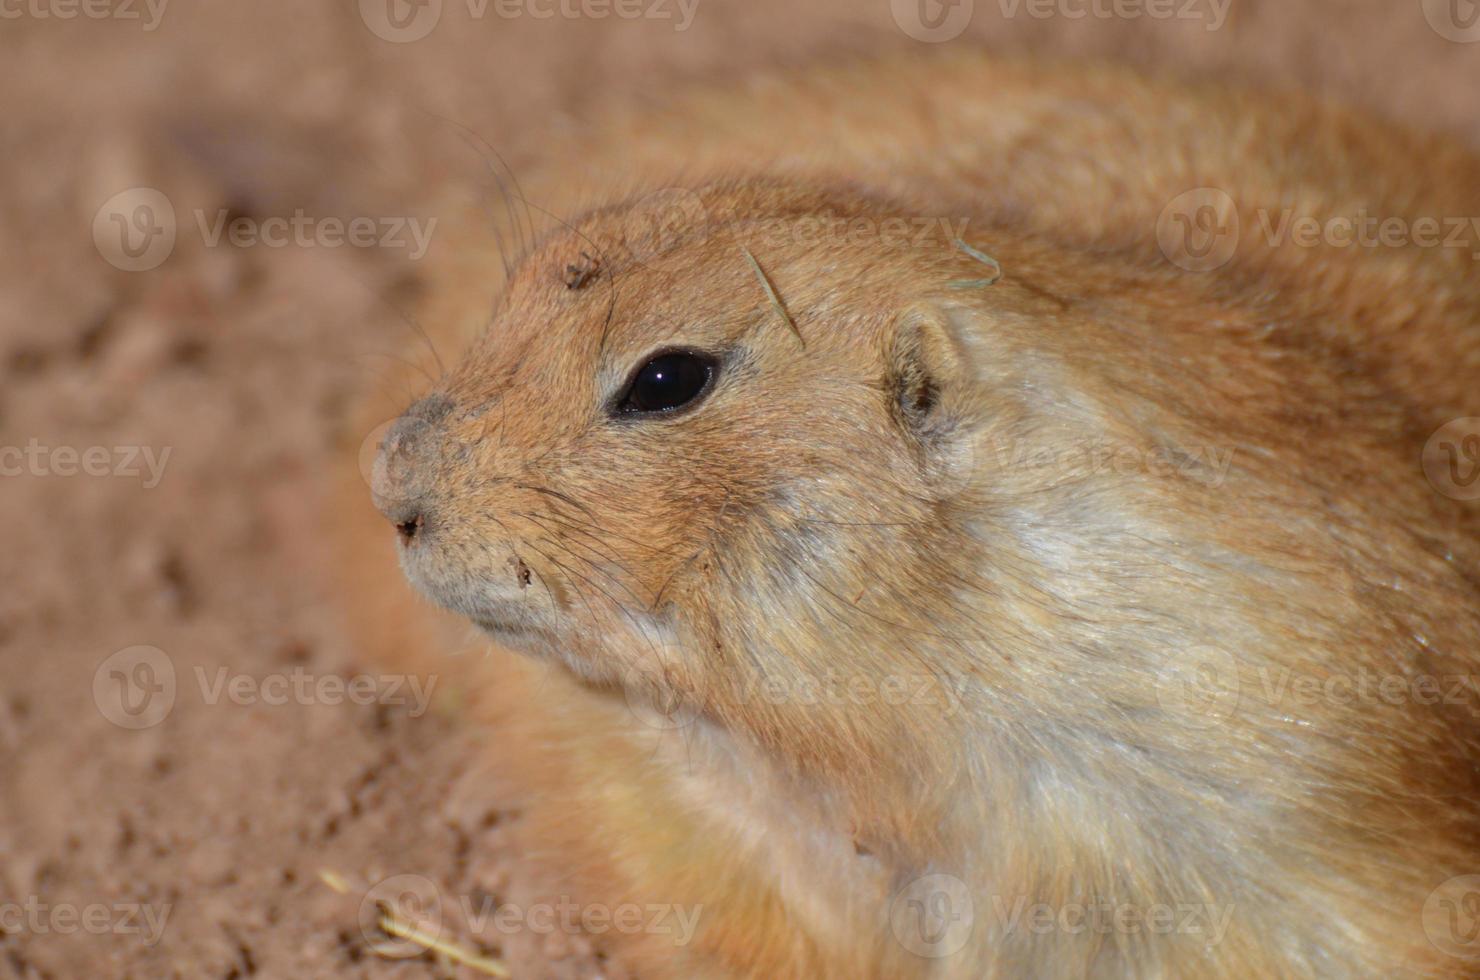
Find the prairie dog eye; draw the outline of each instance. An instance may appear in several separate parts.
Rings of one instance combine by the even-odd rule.
[[[657,414],[672,412],[698,402],[709,390],[717,371],[717,361],[710,356],[693,352],[673,351],[654,356],[636,372],[614,410],[618,415]]]

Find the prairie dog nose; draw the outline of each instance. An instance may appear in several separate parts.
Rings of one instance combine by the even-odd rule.
[[[444,396],[432,396],[416,403],[386,430],[372,473],[371,486],[373,499],[377,508],[397,529],[404,544],[410,544],[425,525],[431,488],[438,465],[437,453],[440,441],[440,423],[451,410],[452,402]]]

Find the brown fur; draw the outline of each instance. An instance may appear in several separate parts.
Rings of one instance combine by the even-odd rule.
[[[1464,976],[1474,969],[1425,936],[1424,900],[1449,877],[1480,871],[1480,757],[1473,690],[1463,705],[1294,697],[1270,677],[1469,675],[1480,656],[1480,508],[1436,494],[1419,465],[1425,440],[1451,418],[1480,415],[1480,282],[1469,249],[1270,247],[1259,231],[1259,209],[1325,218],[1358,210],[1407,219],[1480,215],[1480,163],[1456,146],[1302,100],[1170,87],[1109,70],[1006,64],[965,56],[834,69],[691,97],[670,109],[616,120],[522,189],[529,200],[572,220],[512,254],[523,206],[455,244],[421,319],[458,357],[413,453],[426,525],[401,556],[413,581],[442,605],[494,628],[499,649],[463,666],[504,771],[524,795],[529,852],[576,883],[582,901],[702,905],[693,944],[642,935],[621,947],[644,977]],[[363,501],[341,501],[355,623],[386,656],[445,673],[467,629],[415,602],[394,578],[394,535]],[[636,423],[608,420],[603,402],[647,353],[672,343],[731,353],[715,393],[687,416]],[[1157,249],[1158,216],[1184,190],[1219,186],[1236,200],[1245,232],[1232,262],[1213,273],[1184,273]],[[1002,917],[1017,904],[1208,905],[1230,910],[1226,934],[1033,931]],[[963,881],[975,904],[966,948],[934,960],[911,953],[891,930],[891,903],[919,876],[941,873]],[[1167,697],[1167,673],[1199,658],[1235,666],[1238,696],[1206,707]],[[885,241],[890,218],[968,220],[964,240],[1002,265],[1001,282],[939,226],[924,244]],[[1182,465],[1032,465],[1088,445]],[[632,704],[679,702],[691,724],[654,728]],[[843,215],[872,231],[816,239],[809,217]],[[903,705],[868,696],[887,678],[915,685]],[[803,680],[864,693],[806,704]]]

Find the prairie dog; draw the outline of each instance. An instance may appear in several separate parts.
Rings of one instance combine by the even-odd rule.
[[[1366,214],[1405,224],[1480,214],[1480,163],[1460,146],[1315,103],[1151,82],[1117,70],[995,62],[972,55],[829,68],[686,97],[667,109],[619,118],[554,156],[501,226],[470,223],[420,317],[460,357],[386,436],[369,505],[349,514],[357,625],[392,657],[440,657],[456,631],[393,584],[393,549],[413,586],[499,647],[476,671],[482,722],[496,727],[508,777],[526,792],[530,845],[598,903],[655,902],[701,909],[691,942],[650,934],[621,940],[641,975],[678,977],[1471,976],[1476,951],[1442,927],[1480,863],[1477,696],[1428,698],[1426,679],[1468,678],[1480,660],[1480,508],[1425,479],[1425,445],[1447,423],[1480,415],[1480,282],[1470,250],[1278,237],[1285,216],[1329,228]],[[524,214],[556,214],[533,243],[517,244]]]

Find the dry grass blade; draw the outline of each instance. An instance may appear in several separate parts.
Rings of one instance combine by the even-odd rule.
[[[994,258],[986,253],[975,248],[960,239],[956,239],[954,243],[958,249],[970,257],[990,267],[994,273],[990,279],[968,280],[956,280],[948,283],[948,288],[963,290],[989,287],[1000,281],[1004,274],[1001,264]]]
[[[742,251],[745,255],[768,297],[775,308],[805,349],[806,342],[794,320],[786,308],[774,286],[758,261],[748,249],[742,246]]]

